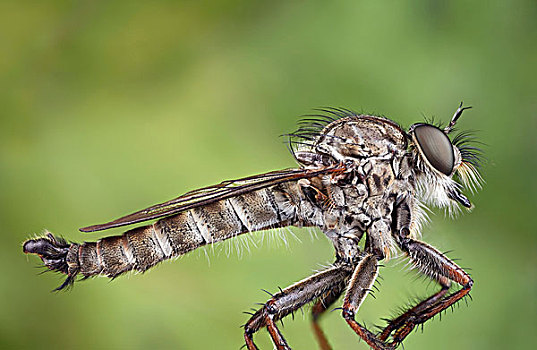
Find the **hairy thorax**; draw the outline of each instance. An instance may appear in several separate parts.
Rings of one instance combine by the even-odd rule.
[[[334,162],[344,162],[349,170],[344,176],[321,180],[321,178],[304,179],[298,183],[306,200],[301,201],[302,213],[301,218],[306,225],[320,226],[336,248],[337,255],[342,258],[353,259],[359,252],[358,243],[366,233],[369,249],[380,257],[388,257],[395,246],[391,236],[392,212],[397,198],[402,194],[410,192],[411,178],[406,150],[407,146],[404,133],[399,127],[380,117],[363,116],[357,119],[346,118],[324,130],[315,147],[308,151],[326,155]],[[327,159],[318,156],[317,159]]]

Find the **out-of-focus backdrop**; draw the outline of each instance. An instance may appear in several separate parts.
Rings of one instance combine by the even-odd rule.
[[[532,0],[498,1],[308,1],[229,1],[76,1],[13,1],[0,4],[0,270],[0,348],[41,349],[75,348],[184,349],[238,349],[243,343],[241,326],[249,316],[241,313],[268,298],[260,289],[275,291],[306,276],[333,259],[332,247],[322,235],[312,240],[306,231],[293,230],[298,239],[287,234],[288,247],[280,240],[242,247],[239,255],[232,243],[192,253],[172,263],[167,262],[143,275],[130,275],[111,282],[104,277],[77,283],[71,292],[50,293],[63,279],[51,273],[39,275],[38,258],[22,254],[21,241],[47,229],[74,241],[92,240],[123,230],[85,235],[76,229],[111,219],[219,181],[295,166],[280,134],[293,131],[300,116],[319,106],[341,106],[389,116],[406,127],[430,115],[447,122],[461,100],[474,107],[460,120],[460,128],[478,130],[488,161],[482,171],[487,183],[481,192],[471,197],[476,209],[452,221],[436,210],[422,237],[469,268],[476,282],[471,301],[426,324],[423,331],[411,335],[405,343],[406,349],[526,349],[536,346],[537,246],[536,232],[537,4]],[[376,299],[368,298],[358,316],[369,325],[378,324],[413,297],[430,295],[437,288],[408,272],[403,259],[395,259],[380,271],[384,281]],[[367,349],[335,310],[321,321],[335,349]],[[316,348],[307,310],[286,321],[283,332],[294,349]],[[272,348],[264,330],[255,337],[261,349]]]

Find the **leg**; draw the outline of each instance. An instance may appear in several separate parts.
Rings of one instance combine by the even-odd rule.
[[[314,331],[314,334],[319,344],[321,350],[330,350],[332,349],[318,322],[319,318],[341,295],[346,285],[341,284],[341,288],[329,291],[319,298],[319,300],[313,305],[312,310],[312,327]]]
[[[473,283],[469,275],[456,264],[430,245],[411,238],[410,227],[412,221],[411,216],[411,201],[407,198],[403,198],[395,207],[392,224],[392,234],[395,240],[402,250],[407,254],[414,265],[420,272],[441,284],[441,290],[417,305],[409,309],[397,318],[390,320],[384,330],[369,343],[374,349],[393,348],[397,347],[403,340],[417,325],[422,324],[442,311],[451,306],[469,293]],[[452,280],[462,286],[460,290],[450,295],[446,295],[449,289]],[[386,341],[391,334],[392,341],[387,345]],[[365,333],[370,337],[372,333]]]
[[[258,349],[253,341],[253,334],[261,328],[266,327],[277,350],[285,350],[290,348],[274,322],[279,320],[310,302],[321,297],[334,289],[338,290],[345,282],[352,272],[352,266],[346,265],[336,265],[327,269],[297,283],[277,293],[260,309],[252,316],[245,326],[245,331],[244,335],[246,344],[249,350]]]
[[[350,282],[344,299],[342,315],[351,328],[370,346],[376,350],[382,350],[387,349],[386,345],[372,333],[355,320],[355,315],[361,304],[369,292],[378,274],[378,260],[374,255],[369,254],[362,259],[356,268]]]
[[[395,330],[403,326],[406,320],[413,315],[417,314],[434,305],[447,293],[449,287],[442,286],[441,290],[436,293],[432,296],[421,302],[417,305],[409,309],[401,315],[394,319],[389,321],[389,323],[379,335],[379,340],[386,341],[389,335]]]
[[[396,346],[400,344],[403,340],[417,325],[422,324],[439,313],[457,302],[469,293],[473,285],[473,281],[468,274],[452,261],[433,247],[422,242],[408,238],[404,238],[399,241],[402,250],[406,252],[416,267],[423,273],[429,277],[438,281],[442,288],[441,290],[429,298],[410,309],[398,317],[390,321],[385,329],[379,334],[379,339],[384,341],[392,334],[392,339],[391,345]],[[446,296],[448,290],[450,285],[450,280],[455,282],[462,286],[460,290],[452,294]]]

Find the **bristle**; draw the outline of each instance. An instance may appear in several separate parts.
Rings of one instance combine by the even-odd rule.
[[[477,145],[484,145],[482,142],[478,141],[476,137],[475,138],[476,131],[472,130],[467,130],[459,133],[453,138],[452,143],[457,147],[460,152],[462,158],[462,162],[471,163],[475,168],[479,168],[485,159],[483,152]]]
[[[303,115],[307,118],[301,119],[298,123],[298,129],[292,133],[280,135],[288,137],[288,143],[291,148],[295,146],[311,148],[319,137],[326,126],[339,119],[356,115],[358,114],[346,108],[341,107],[337,108],[333,107],[322,107],[315,110],[323,113]]]
[[[29,239],[23,243],[23,252],[27,254],[35,254],[40,257],[45,267],[52,271],[53,271],[68,275],[66,280],[57,288],[53,291],[58,291],[71,286],[75,280],[76,272],[71,274],[67,260],[67,256],[69,252],[71,245],[64,240],[63,238],[54,236],[50,233],[48,233],[44,236],[33,239]]]
[[[477,192],[478,190],[482,188],[484,181],[479,172],[476,168],[473,163],[469,162],[465,162],[463,161],[457,169],[457,174],[461,181],[463,185],[473,193]]]

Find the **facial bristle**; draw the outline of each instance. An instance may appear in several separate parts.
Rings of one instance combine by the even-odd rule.
[[[478,170],[473,163],[463,161],[457,169],[457,174],[461,181],[463,185],[473,193],[477,192],[478,190],[482,188],[484,181],[480,174]]]
[[[475,168],[479,168],[485,159],[482,150],[478,146],[484,144],[478,140],[475,136],[475,131],[470,130],[461,132],[453,138],[452,142],[460,151],[463,162],[472,164]]]

